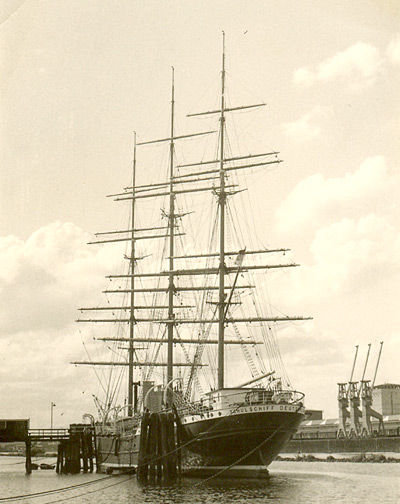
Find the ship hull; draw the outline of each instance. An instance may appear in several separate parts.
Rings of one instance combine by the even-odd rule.
[[[213,466],[224,467],[233,465],[248,466],[260,466],[267,467],[276,457],[297,430],[304,417],[303,411],[293,406],[243,407],[233,412],[229,410],[222,410],[212,417],[205,415],[184,416],[180,418],[178,429],[179,442],[183,453],[183,464],[187,466]],[[138,463],[140,434],[133,432],[125,432],[123,436],[98,434],[96,444],[97,448],[98,468],[101,472],[125,471],[136,468]]]
[[[246,408],[248,411],[223,418],[214,418],[202,419],[182,427],[182,444],[186,446],[186,451],[193,456],[186,458],[193,464],[217,466],[246,465],[268,466],[276,457],[297,430],[305,416],[300,412],[270,411],[249,411],[252,408]]]
[[[110,473],[117,471],[127,471],[136,469],[138,464],[140,434],[133,433],[125,436],[97,434],[96,439],[97,467],[97,472]]]

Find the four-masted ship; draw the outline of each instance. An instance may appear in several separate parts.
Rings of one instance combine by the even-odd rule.
[[[79,362],[93,366],[107,366],[112,371],[128,370],[127,401],[119,407],[111,393],[103,404],[98,403],[101,419],[95,422],[98,466],[101,471],[125,470],[137,467],[140,441],[140,422],[144,411],[174,410],[187,463],[210,466],[254,465],[267,466],[296,431],[304,417],[303,394],[292,389],[281,360],[275,333],[275,325],[306,319],[272,313],[266,295],[256,289],[257,282],[265,283],[269,271],[298,265],[291,262],[265,261],[265,257],[283,257],[288,249],[274,249],[256,246],[247,232],[236,238],[232,201],[241,191],[239,184],[245,177],[281,162],[276,151],[245,155],[231,152],[227,134],[227,117],[235,112],[263,106],[264,103],[229,107],[226,98],[225,47],[222,56],[221,91],[218,109],[188,115],[218,117],[219,126],[215,131],[178,135],[175,131],[175,96],[174,73],[172,79],[170,133],[167,138],[137,143],[135,134],[132,185],[113,197],[118,201],[128,201],[131,212],[129,229],[113,232],[93,243],[125,242],[129,248],[125,256],[129,265],[128,273],[109,276],[114,286],[106,290],[108,306],[82,309],[98,314],[79,322],[118,323],[123,329],[116,336],[100,337],[108,345],[126,345],[127,357],[121,356],[121,348],[113,351],[120,360]],[[137,151],[143,145],[169,143],[168,178],[164,181],[137,185]],[[176,162],[175,145],[182,139],[207,137],[217,134],[217,153],[210,159],[182,164]],[[162,200],[165,206],[159,205],[164,223],[160,226],[139,227],[140,205],[145,202]],[[183,225],[189,218],[197,229],[186,234]],[[193,218],[191,208],[182,210],[183,201],[201,212]],[[100,314],[111,312],[116,318],[105,318]],[[208,210],[208,206],[216,208],[214,219]],[[140,248],[153,251],[150,258]],[[161,256],[159,264],[155,257],[159,251]],[[199,252],[201,243],[209,245]],[[119,373],[116,382],[122,382]]]

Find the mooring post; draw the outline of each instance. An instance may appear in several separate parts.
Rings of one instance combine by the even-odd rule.
[[[87,448],[87,452],[89,461],[89,472],[93,472],[94,467],[93,462],[93,434],[91,429],[86,435]]]
[[[85,431],[83,431],[80,436],[82,457],[83,467],[83,472],[86,473],[88,472],[88,445],[87,447],[88,442],[87,435]]]
[[[64,452],[64,461],[63,473],[67,474],[72,473],[72,466],[71,445],[71,439],[69,438],[64,444],[63,450]]]
[[[25,465],[26,469],[26,474],[31,474],[32,470],[31,465],[31,440],[29,436],[28,436],[25,441],[26,453],[26,461]]]
[[[76,435],[72,441],[73,464],[73,473],[76,474],[80,472],[81,466],[80,462],[81,454],[81,443],[80,436]]]
[[[64,449],[65,447],[65,461],[64,472],[70,474],[76,474],[80,472],[80,436],[75,435],[70,435],[69,440],[65,442]]]
[[[147,460],[148,425],[149,423],[149,412],[145,411],[142,418],[141,425],[141,429],[139,446],[138,463],[137,476],[141,479],[146,479],[148,471]]]
[[[158,413],[157,416],[157,450],[156,454],[157,462],[156,460],[157,475],[157,479],[160,480],[162,479],[162,472],[163,466],[162,453],[161,428],[161,424],[160,413]]]
[[[100,471],[100,467],[98,453],[97,445],[96,428],[95,424],[93,422],[93,438],[92,451],[94,445],[94,455],[96,463],[96,473]],[[92,469],[91,471],[92,473],[93,467],[93,461],[92,459],[91,464]]]
[[[174,414],[171,410],[167,414],[167,440],[168,460],[169,472],[168,477],[171,479],[176,479],[177,473],[177,463],[176,448],[175,439],[174,418]]]
[[[169,474],[169,469],[168,465],[169,461],[168,459],[167,432],[167,418],[165,412],[160,412],[160,423],[161,451],[162,471],[164,478],[168,478]]]
[[[148,451],[149,473],[149,478],[155,478],[156,474],[157,444],[158,414],[153,411],[150,415],[149,425],[148,440]]]
[[[177,409],[174,403],[173,403],[172,407],[174,412],[176,428],[176,447],[177,459],[178,471],[178,475],[179,479],[181,477],[182,469],[182,454],[180,446],[181,446],[181,431],[182,427],[178,413]]]
[[[56,471],[59,475],[62,472],[63,468],[63,446],[61,441],[58,445],[57,458]]]

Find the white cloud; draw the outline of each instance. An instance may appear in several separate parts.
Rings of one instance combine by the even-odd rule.
[[[56,222],[34,232],[25,242],[13,236],[0,238],[0,301],[3,307],[0,317],[1,336],[18,331],[59,328],[71,322],[76,316],[77,303],[83,301],[93,294],[95,289],[100,287],[103,275],[109,268],[108,250],[104,247],[96,249],[87,246],[89,236],[71,223]]]
[[[386,53],[386,54],[388,58],[391,63],[399,65],[400,63],[400,34],[390,42],[387,48]]]
[[[31,417],[35,426],[48,425],[47,413],[42,406],[54,401],[58,404],[59,425],[65,426],[70,421],[80,421],[81,415],[92,406],[91,392],[96,392],[97,382],[92,371],[88,368],[80,369],[70,365],[71,361],[86,358],[82,341],[91,346],[92,336],[106,335],[109,327],[81,325],[74,323],[79,315],[77,309],[82,306],[96,305],[106,282],[104,276],[109,273],[121,256],[120,246],[111,245],[96,247],[88,247],[89,235],[73,224],[55,222],[36,231],[25,241],[14,236],[0,237],[0,301],[2,308],[0,315],[0,392],[5,410],[13,417]],[[24,401],[17,403],[15,397],[25,397]]]
[[[394,357],[399,352],[400,340],[397,328],[400,320],[397,308],[398,290],[400,278],[400,227],[387,218],[371,213],[358,219],[348,218],[323,226],[316,232],[310,248],[311,256],[308,262],[280,279],[282,291],[286,292],[286,304],[291,303],[291,312],[309,314],[314,317],[314,321],[291,327],[280,333],[286,363],[297,369],[296,384],[307,393],[309,407],[323,407],[329,416],[337,416],[333,403],[336,393],[336,382],[348,379],[355,344],[361,344],[365,353],[367,343],[372,342],[375,362],[380,340],[385,342],[377,384],[386,381],[398,383],[398,364]],[[309,376],[322,377],[323,382],[316,383]],[[360,378],[362,369],[358,366],[356,370],[356,379]],[[373,372],[369,365],[367,379],[372,379]]]
[[[398,288],[396,283],[400,272],[400,229],[386,218],[372,213],[358,219],[346,218],[321,227],[315,234],[310,246],[310,259],[280,280],[277,303],[295,311],[300,306],[308,306],[307,311],[316,312],[323,310],[325,316],[329,316],[329,303],[338,303],[343,314],[351,305],[358,310],[377,310],[376,306],[362,306],[366,301],[363,293],[370,293],[374,299],[366,300],[377,304],[381,302],[386,303],[386,309],[390,311],[389,298]],[[374,312],[370,311],[368,317]],[[290,297],[286,298],[289,291]]]
[[[299,183],[281,204],[277,211],[277,219],[279,228],[283,231],[295,231],[300,232],[306,228],[317,228],[324,223],[329,215],[337,219],[338,212],[346,213],[350,204],[354,211],[358,205],[365,207],[368,203],[372,204],[385,188],[389,185],[388,171],[386,161],[383,156],[377,156],[366,159],[354,173],[346,173],[343,177],[331,178],[326,179],[322,174],[314,174]]]
[[[312,341],[318,338],[324,326],[324,341],[328,337],[326,331],[334,331],[338,348],[357,337],[356,343],[387,339],[400,320],[396,306],[400,276],[400,222],[396,215],[396,209],[385,207],[385,200],[391,201],[400,189],[398,177],[390,175],[384,157],[378,156],[364,161],[359,169],[342,177],[327,179],[320,175],[310,177],[299,184],[291,193],[280,210],[280,224],[285,231],[297,231],[307,250],[302,266],[279,278],[278,305],[285,307],[287,312],[311,314],[315,317],[315,325],[307,337]],[[396,367],[387,363],[388,375],[395,381]],[[312,359],[318,360],[318,345],[313,341]],[[329,352],[330,358],[341,356],[331,347]],[[301,358],[301,352],[295,358]]]
[[[386,276],[385,271],[392,270],[393,266],[400,266],[400,231],[385,219],[374,214],[370,214],[357,220],[346,218],[318,230],[311,245],[314,263],[307,273],[313,274],[315,286],[319,291],[323,290],[325,295],[330,292],[338,293],[344,290],[364,289]]]
[[[313,140],[319,137],[322,128],[316,122],[333,114],[332,108],[328,107],[317,106],[309,112],[300,117],[297,121],[282,124],[282,127],[286,135],[291,139],[297,142],[304,142]]]
[[[294,75],[294,80],[296,84],[309,86],[318,81],[328,82],[338,79],[349,78],[353,86],[368,85],[372,84],[381,71],[383,61],[377,48],[371,45],[362,42],[358,42],[353,45],[320,63],[313,69],[305,67],[298,69]]]

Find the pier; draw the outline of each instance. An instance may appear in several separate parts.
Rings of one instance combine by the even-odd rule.
[[[72,424],[69,429],[29,429],[25,438],[26,456],[25,466],[27,474],[31,474],[33,468],[32,459],[32,444],[43,441],[58,442],[56,472],[61,473],[76,474],[83,470],[83,472],[93,472],[94,466],[93,458],[97,459],[96,455],[95,436],[95,432],[94,427],[86,424]]]

